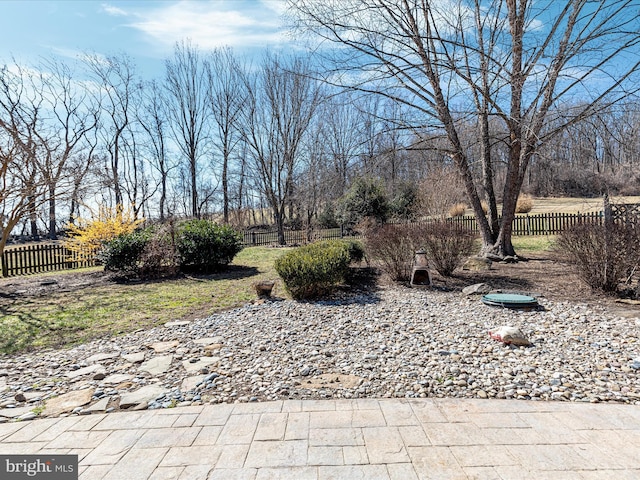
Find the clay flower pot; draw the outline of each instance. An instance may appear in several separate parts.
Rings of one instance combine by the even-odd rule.
[[[272,281],[265,280],[265,281],[256,282],[254,285],[258,297],[264,298],[268,298],[271,296],[272,290],[276,282]]]

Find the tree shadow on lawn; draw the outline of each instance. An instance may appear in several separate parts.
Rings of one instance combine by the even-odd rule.
[[[125,284],[157,284],[174,281],[182,279],[186,279],[200,282],[204,282],[214,280],[239,280],[259,275],[260,271],[255,267],[250,267],[239,265],[231,265],[222,270],[211,272],[187,271],[155,278],[128,277],[124,276],[112,275],[111,279],[114,283]]]

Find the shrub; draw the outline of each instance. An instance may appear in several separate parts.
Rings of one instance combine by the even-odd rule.
[[[430,259],[430,262],[437,272],[444,276],[450,276],[456,268],[460,266],[464,259],[472,253],[474,245],[475,234],[468,230],[448,222],[441,221],[430,223],[425,227],[422,243]]]
[[[322,228],[328,229],[340,227],[338,222],[333,204],[327,203],[321,212],[318,217],[318,225]]]
[[[389,213],[393,218],[401,220],[410,220],[415,217],[418,209],[418,188],[415,183],[403,182],[397,186],[397,190],[389,205]]]
[[[580,278],[593,289],[605,292],[616,292],[619,282],[626,279],[640,263],[640,233],[636,229],[615,224],[611,225],[580,224],[564,230],[559,236],[557,244],[561,251],[567,255],[577,268]]]
[[[365,257],[365,252],[363,244],[359,241],[355,240],[340,240],[346,246],[351,263],[358,263],[362,261]]]
[[[387,196],[384,187],[381,182],[373,179],[365,178],[358,178],[354,182],[349,190],[341,200],[339,206],[341,223],[351,228],[366,218],[373,218],[378,223],[384,223],[388,217],[389,213],[389,206]]]
[[[348,271],[350,261],[349,246],[347,242],[327,240],[300,247],[284,255],[276,260],[275,265],[276,270],[283,280],[286,290],[296,299],[313,298],[327,293],[338,284],[343,282]]]
[[[236,254],[242,250],[242,235],[231,227],[219,225],[209,220],[190,220],[179,225],[176,241],[176,248],[181,268],[207,272],[218,269],[232,261]]]
[[[533,197],[525,194],[519,197],[517,201],[516,208],[516,213],[528,213],[532,210],[534,203]]]
[[[149,231],[135,231],[130,233],[123,233],[108,241],[104,242],[103,247],[98,254],[98,258],[103,264],[106,271],[129,273],[138,273],[138,264],[142,253],[150,240],[151,235]]]
[[[457,217],[462,216],[466,213],[467,207],[467,205],[463,203],[457,203],[450,207],[448,213],[450,217]]]
[[[124,209],[121,204],[114,208],[100,207],[97,214],[93,214],[90,220],[77,218],[75,222],[67,225],[67,230],[70,237],[65,242],[65,246],[70,250],[78,254],[82,258],[90,258],[97,254],[104,242],[110,241],[122,234],[129,234],[135,231],[137,227],[144,221],[140,219],[134,219],[132,212]]]
[[[408,281],[410,278],[414,256],[416,251],[420,248],[420,241],[424,227],[420,227],[404,225],[393,225],[389,224],[379,228],[368,235],[366,239],[366,250],[370,258],[378,262],[382,271],[389,276],[392,281]]]

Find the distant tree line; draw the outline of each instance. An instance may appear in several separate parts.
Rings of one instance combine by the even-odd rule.
[[[443,215],[456,202],[467,202],[481,221],[485,249],[511,254],[510,235],[498,221],[496,202],[514,206],[520,191],[541,195],[640,194],[640,103],[637,98],[638,32],[625,10],[628,2],[600,2],[585,9],[585,2],[548,2],[529,6],[510,1],[464,1],[444,16],[429,2],[374,1],[371,5],[351,0],[337,3],[309,1],[290,2],[296,27],[309,34],[329,38],[346,46],[333,51],[333,58],[268,52],[255,65],[226,47],[205,52],[187,41],[177,43],[161,78],[142,80],[129,56],[88,54],[76,61],[50,60],[27,66],[8,60],[0,72],[0,252],[11,233],[54,240],[65,225],[99,207],[126,206],[137,218],[206,217],[239,227],[274,223],[283,243],[285,227],[308,228],[358,222],[366,213],[358,214],[358,196],[379,196],[378,219]],[[636,63],[627,63],[588,99],[580,87],[607,68],[632,57]],[[582,58],[605,40],[611,43],[593,61]],[[543,31],[535,21],[547,20],[557,18],[553,28]]]

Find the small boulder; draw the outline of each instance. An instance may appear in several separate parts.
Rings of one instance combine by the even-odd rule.
[[[489,332],[490,337],[495,340],[499,341],[507,345],[527,346],[531,345],[531,343],[521,330],[516,327],[510,326],[502,326],[497,329],[490,331]]]
[[[491,286],[485,283],[477,283],[463,288],[462,293],[466,295],[483,295],[491,292],[492,290]]]
[[[491,269],[492,261],[487,258],[477,256],[473,256],[468,258],[462,267],[463,270],[474,271],[485,271]]]

